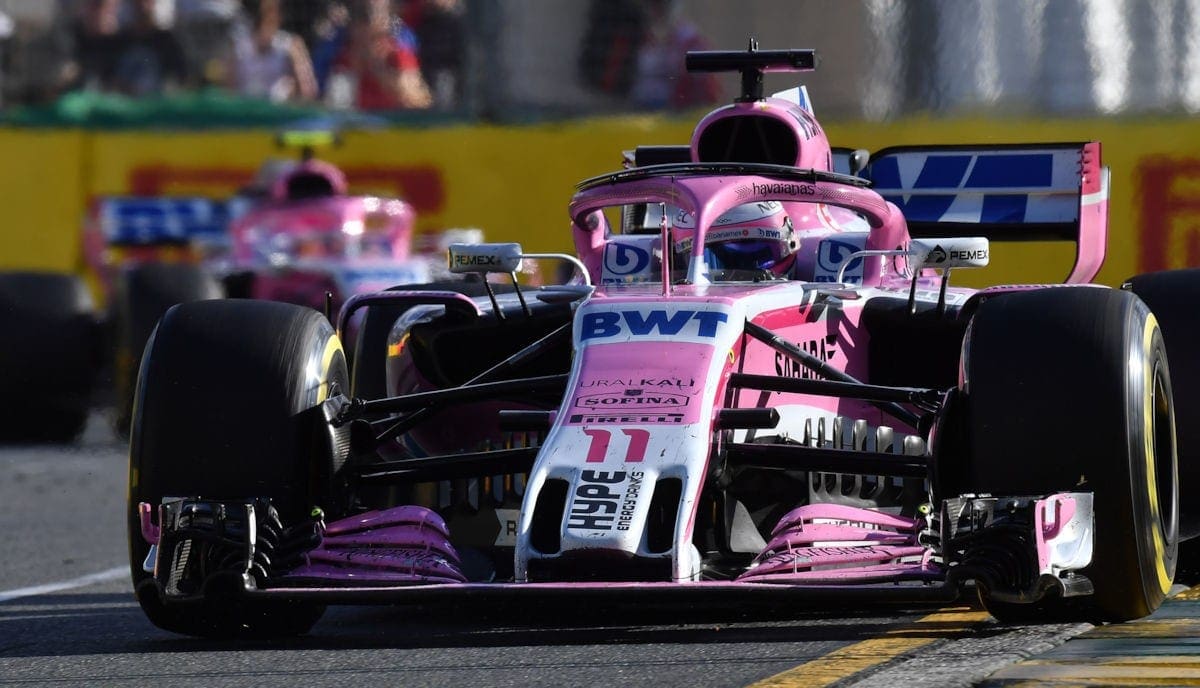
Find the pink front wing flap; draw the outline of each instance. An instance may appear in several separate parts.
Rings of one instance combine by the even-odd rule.
[[[863,582],[883,580],[933,580],[942,578],[943,569],[932,561],[932,551],[917,542],[917,536],[924,524],[921,520],[886,514],[872,510],[833,504],[813,504],[797,508],[785,515],[773,531],[771,541],[755,559],[750,569],[736,579],[743,582],[808,584]]]
[[[457,553],[449,541],[447,528],[443,519],[431,510],[417,506],[402,506],[384,510],[368,512],[330,523],[326,528],[320,545],[306,554],[306,563],[288,573],[284,579],[311,579],[336,580],[363,585],[376,584],[421,584],[466,582]]]

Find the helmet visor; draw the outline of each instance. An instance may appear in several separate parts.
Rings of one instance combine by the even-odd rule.
[[[705,250],[705,260],[710,268],[729,270],[773,270],[791,253],[786,241],[749,239],[729,241],[706,245]]]

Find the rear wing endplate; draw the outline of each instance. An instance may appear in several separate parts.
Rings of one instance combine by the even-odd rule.
[[[915,238],[941,238],[959,236],[981,236],[997,242],[1030,241],[1070,241],[1076,244],[1076,258],[1067,283],[1086,283],[1095,278],[1103,262],[1107,238],[1108,169],[1102,166],[1099,142],[1078,143],[917,146],[891,147],[874,153],[861,175],[871,181],[876,192],[899,207],[905,217],[910,235]]]

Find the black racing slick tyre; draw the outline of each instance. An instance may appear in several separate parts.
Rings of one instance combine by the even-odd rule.
[[[1200,419],[1200,358],[1195,354],[1200,348],[1200,321],[1197,317],[1197,305],[1200,301],[1200,269],[1186,269],[1139,275],[1127,280],[1127,288],[1145,302],[1159,323],[1170,363],[1176,414],[1183,419]],[[1180,505],[1180,541],[1200,537],[1200,500],[1186,498],[1200,493],[1200,423],[1182,422],[1177,428],[1179,483],[1180,494],[1185,496]],[[1194,546],[1184,545],[1188,549],[1200,549]]]
[[[166,495],[221,500],[270,499],[285,526],[305,519],[316,506],[335,516],[344,511],[335,481],[345,458],[344,448],[320,412],[322,401],[345,390],[348,378],[344,352],[329,323],[317,311],[289,304],[246,300],[212,300],[182,304],[169,309],[149,340],[141,363],[131,427],[128,520],[131,572],[137,597],[148,618],[160,628],[188,635],[266,637],[305,633],[324,611],[316,604],[251,602],[235,596],[207,596],[198,604],[166,604],[152,575],[142,568],[150,548],[141,534],[138,506],[142,501],[157,507]]]
[[[75,439],[86,424],[97,368],[101,358],[101,334],[90,293],[82,279],[74,275],[40,272],[0,273],[0,376],[8,390],[0,404],[0,440],[67,442]]]
[[[1038,495],[1069,491],[1093,493],[1094,520],[1093,561],[1080,572],[1095,586],[1092,596],[1044,599],[1032,606],[991,600],[984,585],[980,595],[989,611],[1002,621],[1024,621],[1032,616],[1121,621],[1144,617],[1159,607],[1172,586],[1178,551],[1179,501],[1171,379],[1162,333],[1146,304],[1128,292],[1103,288],[1082,287],[1045,289],[997,296],[982,303],[971,320],[963,348],[963,389],[966,407],[966,460],[961,491],[1000,495]]]
[[[114,427],[121,436],[127,435],[132,414],[133,399],[139,365],[144,347],[158,321],[167,310],[175,304],[201,300],[222,298],[224,294],[220,283],[201,266],[184,263],[146,263],[128,267],[118,278],[111,306],[115,356],[113,365],[114,389]]]

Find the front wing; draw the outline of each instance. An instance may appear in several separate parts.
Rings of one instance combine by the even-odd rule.
[[[1068,596],[1092,593],[1091,583],[1078,572],[1092,561],[1092,494],[1061,493],[1044,497],[997,497],[969,495],[945,501],[938,515],[925,520],[935,528],[905,528],[904,519],[846,507],[829,510],[820,505],[803,507],[782,519],[771,541],[737,580],[621,581],[622,560],[598,558],[574,580],[531,582],[469,582],[441,517],[424,507],[405,506],[357,515],[325,524],[319,512],[303,523],[283,527],[269,501],[221,502],[193,498],[165,500],[157,509],[141,504],[142,534],[152,547],[144,568],[155,575],[142,584],[153,586],[165,602],[185,603],[211,596],[259,598],[349,604],[438,603],[471,600],[527,602],[565,597],[610,598],[625,603],[775,605],[787,600],[807,606],[864,601],[937,603],[955,600],[968,580],[986,586],[993,598],[1030,603],[1049,593]]]

